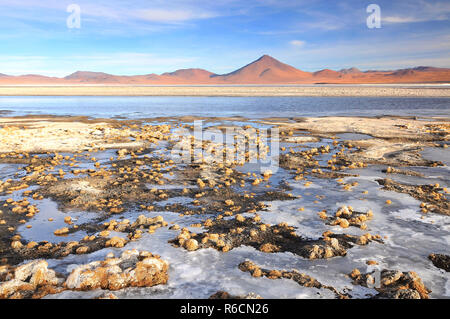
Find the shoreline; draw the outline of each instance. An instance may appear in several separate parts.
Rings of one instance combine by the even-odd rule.
[[[232,121],[240,121],[277,127],[282,131],[306,131],[321,137],[335,138],[336,134],[348,133],[368,135],[372,138],[386,139],[389,144],[404,140],[413,141],[417,146],[430,144],[433,133],[427,132],[427,127],[444,125],[443,133],[447,130],[450,121],[450,117],[415,117],[386,115],[382,116],[305,116],[293,118],[283,117],[267,117],[258,119],[247,117],[226,117],[184,116],[150,117],[136,119],[98,118],[87,116],[39,114],[31,115],[9,116],[0,115],[0,133],[3,133],[3,138],[0,142],[0,154],[8,152],[5,142],[6,140],[15,145],[8,151],[13,152],[36,152],[43,153],[48,152],[75,151],[62,137],[72,130],[75,138],[79,143],[81,135],[85,140],[81,143],[85,147],[94,141],[99,142],[90,130],[95,131],[107,128],[113,130],[108,133],[116,138],[122,135],[119,131],[126,127],[130,128],[148,123],[170,123],[169,125],[176,123],[193,123],[198,119],[214,125],[208,128],[224,129],[230,126],[225,122]],[[137,141],[126,143],[121,147],[128,147],[143,146]],[[28,136],[14,136],[20,132],[29,132]],[[437,137],[437,139],[446,142],[448,138]],[[114,141],[110,148],[117,148]],[[385,145],[383,145],[383,152],[388,152]],[[50,148],[40,148],[44,145],[51,146]],[[25,140],[29,148],[24,146]],[[130,134],[128,130],[124,135]],[[38,144],[39,150],[35,149]],[[401,148],[405,148],[404,144]]]
[[[438,88],[423,87],[419,88],[415,87],[367,86],[278,86],[0,86],[0,96],[212,96],[235,97],[425,97],[446,98],[450,97],[450,88],[446,87]]]

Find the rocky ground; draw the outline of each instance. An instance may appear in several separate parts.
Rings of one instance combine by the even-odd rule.
[[[180,254],[218,254],[224,258],[250,248],[272,261],[283,255],[312,265],[317,260],[348,260],[349,266],[354,264],[353,255],[363,251],[391,245],[391,238],[382,232],[390,232],[378,224],[386,217],[377,204],[373,209],[354,208],[344,200],[347,193],[354,194],[364,179],[358,180],[362,172],[372,169],[386,177],[377,179],[380,194],[388,193],[395,200],[396,193],[418,200],[416,216],[440,216],[440,227],[447,229],[450,210],[447,185],[425,183],[428,170],[447,167],[440,159],[424,158],[421,152],[426,148],[446,150],[449,141],[450,123],[444,120],[385,117],[377,118],[329,118],[265,119],[256,124],[250,121],[243,129],[256,125],[266,125],[280,129],[279,171],[248,169],[249,161],[255,151],[262,159],[269,155],[269,147],[243,130],[236,134],[233,143],[223,148],[220,143],[179,135],[177,129],[193,130],[192,119],[172,119],[161,124],[155,120],[129,121],[41,117],[5,118],[0,120],[0,298],[41,298],[102,290],[104,294],[92,296],[96,298],[115,298],[124,291],[146,287],[172,287],[171,269],[171,257],[129,247],[164,235],[165,243]],[[298,269],[280,270],[257,266],[253,261],[240,260],[232,268],[241,270],[236,277],[251,273],[252,279],[287,279],[303,287],[331,293],[330,298],[358,298],[351,290],[366,289],[372,277],[369,273],[338,271],[347,288],[336,287]],[[422,281],[421,273],[390,266],[381,270],[381,284],[363,297],[380,298],[432,298],[430,274]],[[293,211],[272,211],[272,204],[297,203],[320,183],[328,183],[327,189],[310,201],[317,211],[299,207]],[[167,151],[180,144],[207,151],[196,163],[178,164]],[[429,251],[422,262],[434,267],[434,277],[442,270],[448,272],[449,258],[443,243],[443,251]],[[257,144],[256,150],[246,149],[244,159],[219,161],[230,151],[235,152],[240,139]],[[221,290],[202,297],[223,298],[266,297],[251,290],[241,294]],[[318,235],[310,235],[293,216],[307,215]],[[224,131],[228,126],[226,119],[205,119],[213,127]],[[64,268],[67,259],[77,267],[60,272],[49,268],[49,264]],[[379,199],[383,207],[395,206],[391,199]],[[338,136],[343,133],[356,134],[354,139],[343,139]],[[54,215],[49,215],[48,203],[55,203]],[[337,192],[341,199],[326,199],[333,192]],[[186,156],[196,157],[192,148]],[[404,181],[395,177],[420,179]]]

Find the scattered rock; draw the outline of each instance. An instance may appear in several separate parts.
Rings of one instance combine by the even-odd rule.
[[[450,203],[449,201],[443,192],[443,188],[438,185],[414,185],[404,184],[394,181],[390,179],[378,179],[377,182],[382,185],[384,190],[393,191],[401,193],[407,194],[423,202],[422,209],[426,210],[423,212],[432,212],[445,215],[450,215]]]
[[[189,239],[185,241],[184,246],[187,250],[192,251],[197,250],[199,246],[197,240],[193,239]]]
[[[73,270],[66,280],[64,286],[69,289],[80,290],[91,290],[98,289],[117,290],[129,287],[149,287],[161,284],[166,284],[168,279],[168,263],[164,261],[158,256],[145,251],[132,250],[128,250],[123,252],[120,258],[107,258],[103,261],[95,261],[88,264],[79,266]]]
[[[59,236],[63,236],[69,233],[69,229],[67,227],[63,227],[63,228],[55,230],[54,233],[54,235]]]
[[[365,213],[359,212],[354,211],[352,207],[348,206],[341,206],[337,211],[334,217],[328,217],[326,214],[323,216],[327,221],[329,225],[338,225],[343,228],[347,228],[351,226],[357,227],[363,229],[363,230],[367,228],[366,222],[372,219],[373,215],[373,211],[369,210]]]

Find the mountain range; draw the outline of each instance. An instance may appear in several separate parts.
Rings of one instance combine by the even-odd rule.
[[[161,74],[151,74],[128,76],[121,76],[101,72],[79,71],[62,78],[30,74],[17,76],[13,76],[0,73],[0,85],[82,85],[97,84],[120,85],[206,85],[263,84],[269,85],[282,84],[332,84],[419,83],[441,83],[450,82],[450,68],[439,68],[422,66],[404,69],[383,71],[361,71],[354,67],[337,71],[326,69],[315,72],[306,72],[279,61],[268,55],[264,55],[258,59],[232,72],[225,74],[216,74],[203,69],[194,68],[178,70]]]

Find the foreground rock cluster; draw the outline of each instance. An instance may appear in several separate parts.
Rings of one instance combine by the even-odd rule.
[[[128,250],[123,252],[120,258],[111,257],[101,261],[97,261],[75,268],[67,278],[64,284],[67,289],[82,290],[104,289],[109,290],[119,290],[128,287],[150,287],[161,284],[166,284],[168,279],[168,263],[146,251]]]
[[[376,275],[373,273],[368,273],[362,274],[358,269],[354,269],[349,276],[353,279],[354,283],[365,287],[373,287],[379,293],[373,296],[373,298],[402,299],[428,299],[431,292],[424,284],[419,276],[414,271],[404,272],[384,269],[380,273],[379,282],[377,282]]]
[[[44,260],[38,260],[16,267],[0,266],[0,299],[11,298],[17,299],[28,298],[40,298],[48,294],[53,294],[68,290],[78,290],[82,291],[100,289],[113,291],[131,287],[149,287],[168,283],[168,263],[159,257],[146,251],[126,250],[119,257],[115,257],[111,254],[101,261],[95,261],[88,264],[77,266],[66,278],[48,267],[48,263]]]
[[[39,298],[50,293],[56,293],[62,291],[61,285],[64,281],[64,279],[58,276],[55,271],[48,269],[48,263],[44,260],[36,260],[29,263],[16,267],[4,266],[0,266],[0,299],[10,298],[11,299],[34,298]]]

